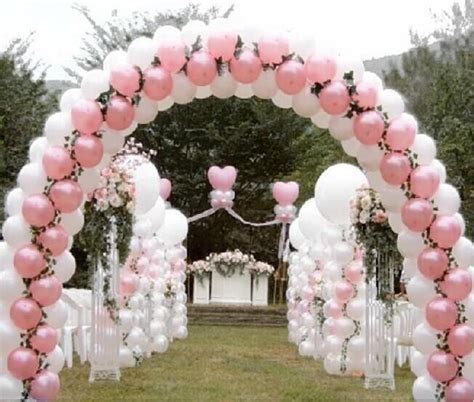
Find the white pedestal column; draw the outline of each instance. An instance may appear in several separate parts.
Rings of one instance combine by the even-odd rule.
[[[205,274],[199,279],[195,274],[193,277],[194,288],[193,297],[193,304],[209,304],[209,291],[210,281],[209,274]]]
[[[211,303],[234,304],[251,304],[251,277],[249,273],[245,272],[241,275],[237,273],[230,277],[224,277],[217,272],[213,272],[212,277],[212,288]]]
[[[253,282],[253,290],[252,305],[257,306],[268,306],[268,275],[261,275],[259,276],[253,276],[252,280]]]

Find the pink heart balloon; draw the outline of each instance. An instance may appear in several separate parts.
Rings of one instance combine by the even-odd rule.
[[[216,166],[211,166],[208,171],[208,179],[210,183],[215,190],[226,191],[231,190],[236,180],[237,174],[235,167],[231,166],[226,166],[223,168]]]
[[[299,184],[293,181],[287,182],[283,182],[277,181],[273,186],[272,193],[275,200],[281,205],[285,206],[294,204],[297,199],[299,195]]]

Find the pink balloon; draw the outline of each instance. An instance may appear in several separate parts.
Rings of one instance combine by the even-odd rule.
[[[201,50],[193,53],[186,66],[186,71],[187,75],[191,82],[198,86],[205,86],[211,84],[217,75],[217,67],[216,62],[212,55],[207,52],[203,50]]]
[[[352,262],[344,269],[346,279],[353,284],[357,284],[358,283],[362,280],[364,272],[363,267],[363,265],[359,262]]]
[[[60,225],[56,225],[46,229],[38,238],[39,244],[41,244],[45,249],[49,250],[54,257],[58,256],[66,250],[68,246],[68,234],[64,228]]]
[[[418,267],[420,271],[423,275],[429,279],[434,280],[442,277],[444,273],[448,268],[449,264],[449,259],[444,250],[438,248],[434,248],[426,247],[419,255],[417,261]]]
[[[75,158],[83,168],[92,168],[96,166],[101,162],[104,152],[102,141],[98,137],[91,135],[82,135],[76,139],[74,146],[74,150]]]
[[[40,306],[49,306],[53,304],[60,299],[62,292],[62,283],[58,280],[56,276],[52,275],[33,281],[28,288],[32,295],[32,298],[36,300]]]
[[[220,58],[224,61],[229,61],[234,55],[236,44],[237,46],[238,37],[237,33],[229,30],[222,30],[218,32],[210,32],[207,41],[207,47],[212,56],[216,59]]]
[[[435,351],[429,356],[427,363],[427,369],[430,375],[435,381],[440,382],[445,382],[449,381],[455,377],[457,373],[459,366],[454,355],[440,351]]]
[[[469,354],[473,351],[474,347],[474,328],[467,324],[459,324],[451,329],[448,335],[448,345],[451,353],[457,356],[465,356]]]
[[[55,212],[54,207],[50,200],[46,195],[42,194],[34,194],[30,195],[24,199],[22,207],[22,214],[27,223],[31,225],[37,227],[42,227],[46,226],[51,222],[52,222],[55,216]]]
[[[472,402],[474,399],[474,387],[472,383],[467,379],[462,377],[458,377],[449,383],[445,389],[445,394],[446,402]]]
[[[463,300],[468,297],[472,290],[472,279],[471,275],[469,271],[457,268],[453,268],[448,271],[443,280],[440,284],[441,291],[450,299],[454,301],[459,301]]]
[[[22,347],[18,347],[8,354],[7,365],[8,370],[12,376],[19,380],[23,381],[34,377],[39,368],[39,358],[37,354],[31,349]]]
[[[281,36],[273,34],[264,34],[259,40],[257,44],[259,56],[263,64],[279,64],[283,61],[283,56],[287,56],[289,53],[289,45],[287,39]]]
[[[27,278],[29,279],[37,276],[47,267],[47,263],[43,255],[35,245],[30,244],[20,248],[15,252],[14,257],[14,266],[19,275],[23,278]]]
[[[243,49],[240,54],[232,58],[229,65],[230,71],[232,75],[237,81],[241,83],[248,84],[254,82],[259,76],[262,70],[261,60],[256,56],[254,52],[249,49]]]
[[[404,205],[402,209],[401,214],[402,220],[405,225],[409,229],[414,232],[422,232],[427,229],[430,225],[433,219],[433,211],[432,204],[428,201],[424,199],[420,198],[414,198],[407,201]]]
[[[351,100],[347,89],[345,84],[341,81],[333,81],[324,88],[322,90],[319,96],[320,104],[325,112],[331,115],[340,115],[344,114],[347,110],[350,104]]]
[[[279,88],[283,92],[290,95],[294,95],[300,92],[304,87],[306,83],[306,78],[303,64],[295,60],[287,60],[278,67],[276,71],[276,81]]]
[[[34,379],[31,383],[31,388],[30,393],[32,397],[39,401],[50,401],[56,399],[60,389],[60,382],[59,378],[57,374],[51,371],[47,370],[42,370],[36,375]]]
[[[170,95],[173,87],[173,82],[170,73],[165,69],[161,66],[155,66],[147,69],[143,74],[144,81],[143,88],[144,93],[151,99],[157,101],[161,100],[165,98]]]
[[[170,38],[165,41],[159,45],[157,51],[157,55],[159,59],[162,66],[169,72],[173,74],[176,73],[182,69],[186,62],[185,47],[186,49],[185,43],[180,39],[172,39]]]
[[[147,276],[151,279],[155,280],[159,278],[159,268],[155,265],[151,265],[149,266],[148,266],[145,272]]]
[[[75,129],[84,134],[91,134],[97,132],[100,128],[103,122],[103,117],[102,112],[100,106],[97,102],[91,100],[81,99],[76,102],[71,110],[71,116],[73,125]]]
[[[51,146],[46,149],[42,160],[42,164],[45,171],[47,175],[51,178],[55,180],[60,180],[68,176],[72,173],[75,163],[71,157],[68,151],[62,146]]]
[[[120,95],[116,95],[111,97],[108,104],[105,116],[105,120],[110,128],[114,130],[124,130],[129,127],[132,123],[135,115],[134,109],[130,101],[126,98]]]
[[[337,301],[330,299],[330,300],[326,302],[324,308],[329,318],[330,317],[335,318],[335,319],[340,318],[343,316],[342,305],[337,302]]]
[[[56,182],[51,188],[49,195],[55,207],[61,212],[65,213],[69,213],[75,211],[81,205],[83,197],[83,193],[78,183],[72,180],[67,179]]]
[[[378,98],[378,94],[376,86],[372,83],[368,81],[359,81],[356,86],[356,93],[352,95],[352,99],[356,102],[359,107],[366,109],[370,108],[374,108],[377,104]]]
[[[170,181],[166,178],[161,178],[160,181],[160,196],[166,201],[169,197],[171,193],[172,189],[172,185]]]
[[[231,166],[225,166],[223,169],[217,166],[213,166],[209,168],[207,175],[209,182],[215,190],[219,190],[224,192],[231,190],[236,180],[237,174],[235,167]]]
[[[294,204],[297,199],[299,195],[299,184],[293,181],[288,182],[284,182],[278,181],[273,186],[272,191],[273,197],[281,206],[286,206]]]
[[[410,161],[407,156],[400,153],[393,152],[388,154],[384,155],[380,163],[380,168],[381,174],[384,180],[389,184],[398,186],[404,183],[408,178],[410,174],[411,170],[411,165]]]
[[[456,322],[458,312],[456,304],[451,300],[447,298],[441,297],[436,297],[430,302],[428,304],[426,308],[426,319],[430,326],[439,331],[444,331],[454,326]]]
[[[305,67],[306,76],[309,82],[313,83],[317,82],[321,84],[333,79],[335,75],[337,70],[337,66],[336,62],[333,58],[316,55],[312,55],[306,60]]]
[[[41,353],[49,353],[53,351],[58,342],[58,335],[57,330],[48,325],[45,324],[38,326],[38,327],[33,335],[30,340],[32,347],[36,350]]]
[[[337,300],[343,303],[345,303],[354,297],[354,289],[352,284],[344,280],[338,282],[334,285],[334,289],[335,295]]]
[[[138,259],[136,264],[135,267],[138,274],[139,274],[143,273],[146,268],[149,264],[150,263],[148,259],[148,258],[142,256]]]
[[[423,198],[431,198],[436,192],[439,186],[440,182],[440,178],[438,173],[434,167],[430,166],[419,166],[411,172],[410,181],[410,187],[412,192],[417,196]]]
[[[42,312],[38,304],[33,300],[29,298],[20,298],[13,303],[10,309],[10,317],[13,323],[19,328],[24,330],[28,330],[33,328],[37,326],[42,319]]]
[[[110,83],[115,90],[120,94],[129,97],[133,97],[135,93],[139,91],[140,87],[140,75],[138,70],[133,66],[129,64],[123,63],[112,68],[110,75]]]
[[[374,145],[378,143],[382,137],[385,129],[383,119],[378,112],[374,111],[367,111],[360,114],[354,119],[353,124],[353,129],[356,137],[362,144],[367,145]]]
[[[120,280],[120,294],[123,296],[129,296],[133,294],[137,291],[139,284],[139,280],[137,275],[131,272],[126,272],[126,271],[121,273]]]
[[[387,134],[385,140],[387,145],[389,145],[392,150],[397,151],[403,151],[409,148],[413,144],[417,130],[417,123],[415,119],[410,114],[403,113],[401,116],[391,122],[387,130]]]
[[[454,216],[439,216],[432,224],[430,230],[430,238],[442,248],[452,248],[459,239],[461,235],[461,228],[458,219]]]

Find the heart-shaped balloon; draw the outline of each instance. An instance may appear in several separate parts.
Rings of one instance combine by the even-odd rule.
[[[164,201],[165,200],[166,201],[169,197],[171,193],[172,187],[170,180],[169,180],[165,178],[161,178],[160,181],[160,194]]]
[[[285,206],[293,204],[297,199],[299,195],[299,184],[293,181],[288,182],[284,182],[278,181],[273,186],[272,193],[275,200],[281,205]]]
[[[231,166],[226,166],[223,168],[216,166],[211,166],[208,171],[208,179],[213,188],[217,190],[223,191],[227,191],[231,190],[236,180],[237,174],[235,167]]]

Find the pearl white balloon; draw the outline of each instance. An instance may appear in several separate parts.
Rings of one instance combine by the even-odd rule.
[[[12,216],[21,214],[21,211],[24,198],[24,194],[21,188],[17,187],[10,191],[7,195],[5,202],[5,208],[8,215]]]
[[[16,327],[10,320],[0,320],[0,339],[2,340],[0,352],[0,360],[7,358],[8,354],[14,349],[20,345],[21,339],[19,330]]]
[[[299,55],[303,58],[306,59],[314,52],[316,44],[315,45],[314,32],[309,31],[305,32],[301,29],[290,31],[289,38],[290,52]]]
[[[81,88],[82,96],[86,99],[94,100],[99,97],[101,93],[107,92],[110,88],[110,72],[98,69],[92,69],[94,70],[87,71],[84,75],[81,84]]]
[[[319,211],[314,198],[311,198],[305,202],[301,208],[298,213],[299,220],[298,221],[300,230],[304,237],[312,241],[316,242],[320,240],[320,236],[325,227],[327,223],[326,219],[323,217]]]
[[[314,353],[314,344],[310,343],[309,341],[305,340],[299,344],[298,350],[300,355],[303,356],[308,357],[313,355]]]
[[[0,271],[6,270],[13,269],[13,265],[14,249],[8,245],[5,241],[0,241]]]
[[[199,99],[205,99],[211,96],[212,96],[212,91],[210,87],[211,86],[198,86],[196,92],[196,98]]]
[[[12,216],[6,219],[2,227],[2,231],[3,237],[5,241],[9,246],[13,248],[17,248],[23,245],[30,244],[32,236],[30,229],[30,227],[23,218],[21,215],[15,215],[17,216]]]
[[[343,338],[347,338],[354,334],[355,329],[355,325],[353,321],[350,319],[346,317],[342,317],[335,320],[336,332],[337,335],[343,337]]]
[[[298,249],[303,245],[306,240],[304,236],[301,232],[299,224],[299,219],[297,218],[290,224],[289,233],[289,238],[291,243],[294,248]]]
[[[336,79],[343,79],[344,74],[352,71],[353,75],[354,81],[355,82],[362,80],[365,70],[362,60],[358,57],[354,55],[347,54],[342,56],[338,58],[337,63]]]
[[[329,132],[332,137],[339,141],[347,140],[354,136],[353,127],[353,120],[344,117],[340,117],[332,116],[329,121]]]
[[[365,71],[363,75],[363,81],[366,82],[372,83],[375,87],[379,96],[380,93],[384,88],[383,82],[381,78],[376,74],[370,71]]]
[[[74,274],[76,270],[76,262],[74,256],[68,251],[64,251],[63,253],[55,258],[54,272],[56,277],[63,283],[67,282],[71,279]]]
[[[394,90],[390,89],[384,89],[380,94],[378,105],[382,107],[383,113],[387,113],[390,122],[391,121],[401,116],[405,109],[404,101],[402,97],[399,93]]]
[[[397,241],[397,247],[403,257],[408,258],[413,258],[417,256],[425,247],[424,241],[421,235],[418,233],[413,232],[409,230],[404,230],[398,234]]]
[[[418,272],[417,260],[414,258],[405,258],[403,261],[403,273],[405,277],[405,278],[410,279],[414,277]]]
[[[173,26],[169,25],[163,25],[165,26],[160,26],[155,32],[153,37],[153,41],[157,42],[157,43],[168,40],[176,40],[181,39],[181,31],[177,28]]]
[[[424,307],[436,296],[436,292],[433,281],[430,281],[420,274],[417,274],[411,278],[406,286],[409,299],[414,305],[420,308]]]
[[[336,262],[342,266],[346,265],[353,260],[354,252],[354,247],[350,244],[347,242],[342,241],[337,243],[332,247],[333,256]]]
[[[397,187],[393,186],[386,185],[379,193],[382,203],[382,204],[388,212],[399,213],[406,202],[407,198],[403,190]]]
[[[141,98],[139,103],[135,108],[135,114],[134,119],[140,124],[147,124],[154,121],[158,113],[158,102],[154,101],[149,98],[144,94],[141,94]]]
[[[474,295],[472,292],[468,297],[462,301],[465,307],[465,315],[468,320],[468,322],[474,322]]]
[[[364,319],[365,313],[366,303],[364,299],[352,299],[354,300],[350,300],[347,304],[346,311],[348,316],[353,319],[357,321],[360,321]]]
[[[80,232],[84,225],[84,215],[80,209],[78,209],[70,213],[61,213],[61,224],[66,231],[69,235],[73,236]]]
[[[404,230],[408,230],[404,224],[403,224],[400,213],[393,212],[389,212],[388,215],[388,221],[391,228],[397,234]]]
[[[368,185],[367,179],[363,172],[355,166],[347,164],[336,164],[325,170],[318,179],[315,186],[315,194],[316,204],[321,214],[327,219],[333,223],[342,225],[350,223],[350,200],[356,195],[356,190],[364,185]]]
[[[44,135],[47,139],[50,144],[55,145],[62,145],[66,142],[65,137],[71,135],[74,129],[71,118],[70,112],[58,112],[49,116],[45,123],[44,130]]]
[[[220,99],[225,99],[229,98],[234,95],[236,91],[238,86],[238,82],[234,79],[232,75],[228,70],[229,69],[224,69],[220,75],[218,75],[210,85],[211,93],[216,97]]]
[[[188,335],[188,331],[186,327],[184,326],[182,326],[178,328],[174,331],[174,336],[178,339],[186,339]]]
[[[379,169],[380,163],[384,155],[384,151],[380,149],[377,145],[367,145],[361,144],[358,149],[356,155],[359,165],[367,171],[375,171]]]
[[[320,109],[319,100],[316,95],[311,92],[311,86],[306,85],[304,89],[297,94],[293,96],[292,106],[295,113],[302,117],[309,118],[317,113]]]
[[[113,155],[120,151],[123,147],[125,142],[125,137],[115,132],[109,131],[104,131],[102,135],[102,141],[104,149],[104,153],[108,154]]]
[[[425,375],[427,376],[418,377],[415,381],[413,385],[412,391],[413,397],[416,402],[434,401],[437,400],[436,393],[438,383],[432,379],[429,375]]]
[[[154,60],[156,51],[156,43],[152,39],[145,37],[138,37],[131,42],[128,48],[127,53],[127,59],[130,64],[137,66],[141,69],[144,70],[149,67]]]
[[[154,337],[152,346],[154,351],[158,353],[165,353],[169,346],[169,342],[165,335],[160,335],[155,337]]]
[[[4,374],[0,374],[0,394],[2,399],[12,401],[22,400],[23,387],[23,383],[10,375],[10,374],[6,373]]]
[[[382,189],[386,188],[386,184],[383,179],[379,171],[368,171],[367,173],[366,171],[366,176],[369,182],[371,188],[375,190],[380,193]]]
[[[436,156],[437,150],[435,142],[431,137],[425,134],[416,134],[414,142],[410,148],[412,152],[417,155],[416,161],[421,165],[427,165],[431,164]]]
[[[452,215],[458,212],[461,205],[461,201],[460,196],[456,188],[449,184],[442,183],[433,197],[433,202],[436,207],[438,207],[438,215]]]
[[[428,356],[419,352],[419,351],[415,350],[411,356],[410,362],[410,366],[411,370],[417,377],[421,377],[422,376],[427,375],[427,364]]]
[[[126,52],[122,50],[113,50],[104,58],[103,65],[103,70],[110,72],[112,69],[118,66],[123,64],[127,64],[128,62],[127,63],[128,56]]]
[[[206,36],[207,32],[207,25],[203,21],[197,20],[190,20],[187,24],[182,27],[181,32],[181,37],[187,46],[191,46],[196,43],[198,37],[201,37],[201,40]]]
[[[365,354],[365,337],[360,335],[356,336],[355,336],[350,339],[347,345],[347,351],[348,355],[352,360],[364,358]]]
[[[462,372],[463,376],[474,384],[474,352],[473,352],[463,358],[464,367],[462,368]]]
[[[237,87],[235,92],[235,96],[241,99],[248,99],[252,97],[254,95],[252,87],[250,84],[244,84],[240,83]]]
[[[278,87],[276,81],[275,70],[269,69],[268,70],[262,71],[257,79],[251,84],[254,94],[258,97],[262,99],[270,99],[274,97],[278,91]]]
[[[38,163],[30,163],[23,166],[18,175],[18,185],[23,191],[27,195],[39,193],[42,193],[47,185],[47,177],[45,172],[42,166]]]
[[[48,324],[54,328],[58,329],[62,328],[65,324],[67,320],[68,314],[68,310],[66,304],[62,300],[58,300],[57,302],[52,305],[43,308],[47,316],[45,320],[47,324]]]
[[[345,153],[350,156],[355,157],[357,156],[358,150],[360,148],[361,144],[355,136],[352,137],[346,140],[341,141],[341,145]],[[319,126],[323,129],[324,127]]]
[[[49,365],[47,369],[55,373],[59,373],[62,369],[64,367],[65,359],[64,354],[62,350],[59,346],[55,346],[54,350],[46,356],[46,363]]]
[[[325,371],[329,374],[334,375],[339,375],[341,372],[341,357],[333,354],[328,354],[324,360],[323,364],[324,366]]]
[[[455,245],[453,246],[452,253],[453,256],[460,267],[466,267],[474,265],[474,248],[473,244],[470,240],[465,237],[461,237]]]
[[[447,178],[447,174],[446,169],[443,163],[438,160],[439,159],[434,159],[432,163],[431,164],[432,167],[437,171],[440,178],[440,182],[443,183],[445,182]]]
[[[272,98],[272,102],[278,107],[284,109],[288,109],[292,107],[292,96],[286,94],[279,90],[278,90],[274,96]]]
[[[192,101],[196,94],[196,87],[188,78],[185,74],[181,72],[172,76],[173,80],[173,86],[171,96],[174,102],[178,104],[186,104]]]
[[[137,214],[143,214],[150,210],[155,204],[160,195],[160,177],[155,167],[152,163],[148,162],[139,166],[134,172],[134,180],[136,192],[136,203],[135,210]]]
[[[331,120],[331,115],[327,114],[322,108],[318,112],[311,117],[311,120],[314,125],[322,129],[326,129],[329,128],[330,118]]]
[[[170,246],[178,244],[185,240],[188,232],[188,223],[186,218],[181,212],[176,209],[171,208],[166,210],[165,215],[164,221],[157,233],[157,236],[168,246]]]
[[[49,145],[47,138],[43,136],[34,139],[30,145],[29,150],[29,161],[35,163],[42,163],[43,156],[46,149]]]
[[[90,193],[100,187],[100,174],[98,168],[90,168],[88,169],[84,169],[78,179],[79,184],[84,193]]]
[[[124,345],[120,345],[119,352],[119,361],[120,367],[125,368],[127,368],[134,367],[136,363],[135,364],[135,359],[134,359],[132,350],[128,347]]]
[[[165,111],[169,109],[174,105],[174,101],[171,96],[169,96],[164,99],[158,102],[158,110],[161,111]]]

